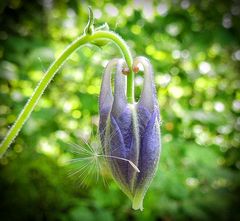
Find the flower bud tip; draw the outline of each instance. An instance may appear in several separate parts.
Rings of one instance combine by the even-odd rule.
[[[139,67],[137,66],[133,66],[133,71],[134,73],[138,73],[139,71]]]
[[[128,75],[130,72],[130,71],[128,67],[124,67],[122,71],[122,72],[124,75]]]

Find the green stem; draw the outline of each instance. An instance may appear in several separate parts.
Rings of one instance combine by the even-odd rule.
[[[46,88],[60,68],[65,62],[68,58],[76,49],[85,44],[93,42],[98,39],[108,39],[114,42],[118,46],[124,57],[130,70],[132,69],[132,59],[131,54],[128,47],[124,41],[120,36],[113,32],[109,31],[97,31],[90,35],[83,35],[78,38],[67,47],[62,53],[52,64],[49,68],[46,73],[43,77],[26,104],[13,125],[8,132],[6,136],[3,140],[0,145],[0,158],[4,154],[17,135],[28,118],[41,97]],[[127,97],[130,102],[134,102],[134,97],[133,76],[132,71],[128,76],[127,85]]]
[[[127,76],[127,97],[129,102],[132,103],[134,102],[134,78],[132,68],[132,62],[133,62],[130,50],[129,49],[125,42],[119,35],[114,32],[110,31],[97,31],[92,35],[91,36],[91,40],[102,39],[109,39],[113,41],[119,48],[123,55],[129,68],[130,73]]]

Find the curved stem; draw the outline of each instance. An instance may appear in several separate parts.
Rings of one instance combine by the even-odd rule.
[[[127,76],[127,97],[129,102],[132,103],[134,102],[134,78],[133,74],[132,67],[133,60],[129,49],[125,42],[119,35],[114,32],[110,31],[96,31],[91,37],[91,38],[94,42],[95,39],[109,39],[113,41],[119,48],[126,61],[127,64],[130,71],[130,72]]]
[[[49,68],[46,73],[43,77],[26,104],[13,125],[8,132],[6,136],[3,140],[0,145],[0,158],[4,154],[17,135],[28,118],[41,97],[46,88],[60,68],[65,62],[68,58],[76,49],[85,44],[93,42],[98,39],[108,39],[114,42],[118,46],[124,57],[130,70],[132,66],[132,59],[131,54],[126,44],[121,37],[113,32],[107,31],[97,31],[91,35],[83,35],[78,38],[69,45],[62,53],[52,64]],[[127,95],[133,103],[134,99],[133,84],[133,77],[129,75],[128,80],[128,85],[130,85],[128,89]]]

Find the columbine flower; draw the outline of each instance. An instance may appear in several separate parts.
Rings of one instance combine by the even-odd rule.
[[[122,72],[126,65],[123,59],[114,59],[109,62],[105,70],[103,77],[99,102],[100,104],[100,134],[103,151],[106,156],[113,156],[106,158],[113,177],[123,191],[132,201],[134,209],[143,209],[143,198],[152,180],[158,165],[161,144],[160,135],[160,128],[159,109],[156,95],[156,91],[153,79],[153,71],[149,60],[143,57],[136,57],[133,63],[133,69],[136,70],[139,64],[142,64],[144,71],[144,82],[141,96],[138,102],[133,104],[128,103],[125,95],[126,77]],[[111,74],[115,66],[116,69],[114,88],[114,94],[112,94],[111,85]],[[116,157],[126,159],[126,161],[117,159]]]

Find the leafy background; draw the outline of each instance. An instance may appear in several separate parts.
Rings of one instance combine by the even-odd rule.
[[[75,53],[71,57],[51,83],[37,107],[6,155],[0,161],[0,220],[150,220],[239,220],[240,170],[239,136],[240,126],[240,80],[239,76],[240,64],[240,5],[238,0],[200,1],[181,0],[157,1],[115,1],[41,0],[34,1],[20,0],[2,0],[0,4],[0,137],[3,138],[9,127],[14,121],[46,70],[51,63],[72,40],[81,34],[87,22],[87,6],[92,5],[97,25],[106,22],[127,41],[134,55],[145,55],[150,59],[154,67],[157,90],[161,110],[163,147],[160,164],[157,174],[145,198],[143,212],[133,211],[130,202],[111,179],[108,173],[104,175],[108,184],[93,181],[88,184],[88,188],[82,188],[79,184],[80,177],[73,179],[68,177],[68,168],[66,161],[72,157],[68,142],[79,143],[82,138],[90,142],[97,132],[98,116],[98,98],[103,68],[111,58],[120,56],[118,49],[112,44],[99,48],[95,46],[83,47]],[[136,98],[140,94],[143,77],[139,73],[136,77]]]

